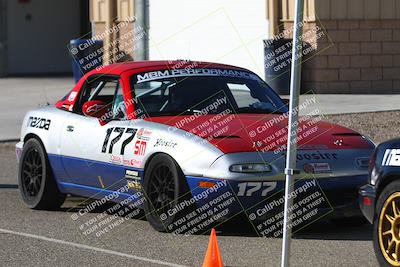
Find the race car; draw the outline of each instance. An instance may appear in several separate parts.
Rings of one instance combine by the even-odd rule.
[[[215,63],[186,61],[145,61],[115,64],[101,67],[86,74],[67,95],[54,105],[50,105],[27,112],[22,125],[21,140],[15,147],[19,164],[19,186],[23,201],[31,209],[56,209],[62,205],[67,195],[80,196],[98,200],[132,204],[144,210],[147,219],[155,230],[180,233],[199,230],[242,213],[252,222],[267,220],[270,224],[257,225],[257,229],[267,234],[281,225],[276,222],[282,218],[284,178],[287,139],[288,105],[256,74],[244,68]],[[374,143],[359,133],[344,127],[321,121],[318,110],[301,117],[298,126],[298,151],[294,198],[298,209],[293,220],[295,224],[311,219],[316,220],[327,215],[340,218],[362,216],[357,204],[358,188],[367,182],[368,162],[374,148]],[[315,98],[302,103],[298,111],[315,103]]]
[[[359,203],[363,213],[370,223],[373,223],[373,241],[375,253],[379,263],[382,266],[400,266],[400,236],[399,232],[400,218],[400,139],[394,139],[379,144],[373,154],[370,162],[368,183],[360,188]]]

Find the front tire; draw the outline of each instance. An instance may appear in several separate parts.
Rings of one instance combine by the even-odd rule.
[[[183,199],[187,197],[189,190],[183,173],[176,162],[169,156],[165,154],[157,154],[150,162],[145,172],[144,187],[144,191],[146,198],[144,209],[148,221],[154,229],[160,232],[169,232],[172,230],[168,226],[172,224],[183,213],[179,212],[173,215],[168,215],[168,210],[170,210],[177,206]],[[187,212],[188,207],[184,210]]]
[[[66,196],[60,192],[54,179],[46,153],[41,143],[36,139],[29,139],[24,145],[19,166],[18,184],[22,199],[26,206],[32,209],[37,209],[52,210],[60,208],[64,201]]]
[[[375,215],[373,227],[373,241],[375,253],[380,266],[400,266],[400,192],[400,181],[395,181],[386,186],[379,196],[376,208],[377,212]]]

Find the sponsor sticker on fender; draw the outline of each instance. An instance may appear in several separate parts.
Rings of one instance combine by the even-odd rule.
[[[150,137],[152,133],[152,131],[148,129],[142,128],[138,130],[137,135],[137,139],[143,140],[145,141],[149,141],[150,139]]]
[[[120,166],[123,162],[123,160],[122,156],[118,155],[110,155],[110,159],[109,162],[115,164],[119,164]]]
[[[167,141],[160,138],[158,140],[157,138],[155,145],[154,143],[154,147],[163,147],[176,148],[174,147],[178,144],[177,143],[171,140]]]
[[[332,171],[329,164],[327,163],[308,163],[303,166],[304,171],[307,173],[328,173],[332,172]]]
[[[134,150],[134,154],[140,156],[144,156],[146,151],[147,146],[147,142],[146,141],[138,140],[135,143]]]
[[[138,191],[142,190],[141,189],[141,185],[140,180],[141,182],[141,177],[140,177],[138,172],[136,171],[130,170],[126,170],[125,173],[125,177],[127,180],[127,184],[128,188]]]
[[[142,165],[142,161],[141,160],[133,159],[124,159],[123,161],[123,165],[133,167],[140,167]]]
[[[30,127],[42,129],[47,130],[49,130],[51,122],[51,120],[49,119],[37,117],[29,117],[27,125]]]
[[[302,152],[298,152],[297,157],[297,161],[319,160],[337,160],[339,159],[339,155],[337,153],[325,152],[315,151],[313,152],[306,152],[308,153]],[[284,152],[281,154],[286,157],[286,153]]]

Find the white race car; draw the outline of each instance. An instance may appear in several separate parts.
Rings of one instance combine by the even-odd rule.
[[[27,206],[34,209],[52,209],[61,207],[67,194],[125,204],[129,202],[144,210],[148,221],[157,231],[186,232],[190,229],[201,229],[239,214],[245,214],[252,223],[269,217],[281,209],[284,184],[285,157],[287,140],[287,106],[275,92],[255,74],[243,68],[213,63],[168,61],[146,61],[111,65],[87,73],[64,98],[57,103],[28,112],[22,125],[21,140],[15,147],[19,161],[19,186],[22,197]],[[309,208],[318,206],[318,212],[326,211],[340,217],[362,216],[356,204],[358,188],[367,182],[368,160],[375,145],[362,135],[349,129],[307,117],[300,120],[298,137],[299,145],[297,166],[300,172],[297,176],[295,198]]]

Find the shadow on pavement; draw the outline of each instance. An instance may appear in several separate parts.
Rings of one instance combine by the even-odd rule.
[[[372,226],[365,220],[357,220],[347,223],[344,221],[333,221],[328,220],[324,221],[315,222],[307,226],[300,230],[294,230],[293,239],[307,239],[330,240],[342,240],[365,241],[372,240]],[[242,216],[238,216],[220,226],[217,227],[218,234],[224,236],[238,236],[259,237],[259,235],[253,226]]]
[[[312,223],[300,230],[295,230],[293,236],[294,239],[325,240],[342,240],[365,241],[372,240],[372,227],[366,220],[348,221],[334,221],[326,220]],[[260,237],[256,230],[246,217],[240,214],[232,218],[222,224],[215,226],[218,236],[232,236],[255,237]],[[91,201],[87,199],[79,197],[69,197],[66,205],[61,210],[65,212],[76,212],[88,205]],[[91,211],[91,213],[97,213],[106,212],[111,215],[114,213],[107,212],[107,209],[113,206],[113,203],[107,203]],[[145,220],[144,212],[134,219]],[[205,235],[209,235],[210,231],[205,232],[201,234]],[[275,237],[267,237],[271,239]]]

